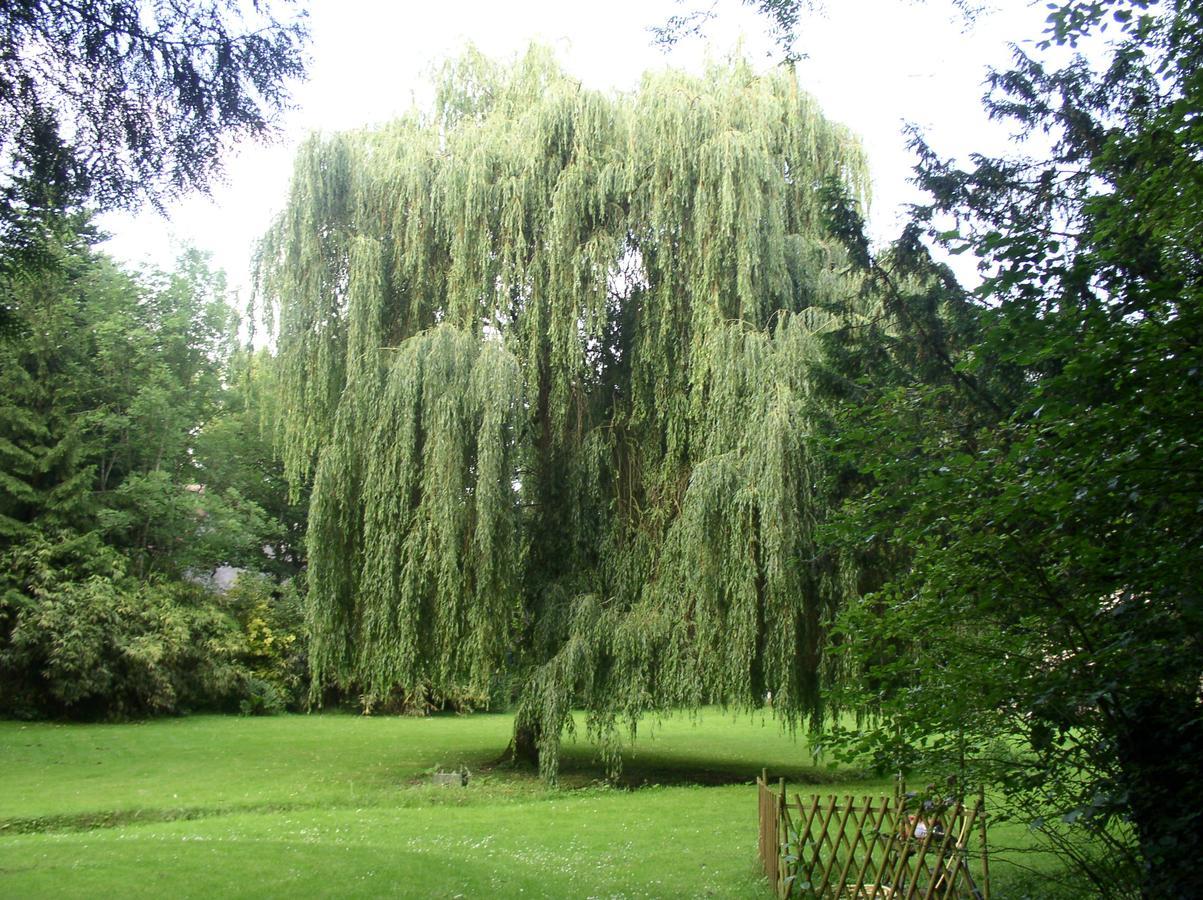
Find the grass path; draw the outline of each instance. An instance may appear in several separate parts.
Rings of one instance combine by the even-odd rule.
[[[755,829],[747,816],[732,813],[747,806],[747,790],[728,787],[699,790],[668,788],[636,792],[587,790],[540,802],[318,810],[229,816],[73,833],[20,835],[0,841],[0,892],[8,896],[172,896],[176,897],[369,896],[436,897],[669,897],[673,896],[764,897],[753,866]]]

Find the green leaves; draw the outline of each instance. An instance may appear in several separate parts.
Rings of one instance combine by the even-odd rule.
[[[60,212],[46,214],[54,227],[29,229],[42,242],[36,253],[8,251],[0,276],[14,328],[0,337],[0,678],[0,704],[6,713],[87,716],[122,716],[226,705],[246,687],[245,644],[237,624],[193,582],[222,565],[263,566],[266,542],[282,545],[281,525],[240,488],[262,486],[260,471],[213,464],[217,451],[229,451],[203,435],[228,410],[233,394],[225,385],[233,324],[223,279],[197,252],[184,253],[175,272],[132,276],[86,247],[86,222]]]
[[[3,687],[3,710],[9,714],[116,718],[221,706],[239,695],[245,674],[240,664],[245,648],[236,622],[222,611],[195,585],[133,579],[126,574],[124,559],[92,537],[68,538],[36,534],[2,553],[8,583],[19,586],[0,597],[0,620],[7,620],[7,633],[0,647],[0,683]]]

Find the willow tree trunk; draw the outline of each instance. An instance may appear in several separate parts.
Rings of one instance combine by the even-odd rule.
[[[538,743],[540,735],[540,730],[536,724],[528,723],[516,724],[510,748],[511,762],[529,764],[537,768],[539,764],[539,754]]]

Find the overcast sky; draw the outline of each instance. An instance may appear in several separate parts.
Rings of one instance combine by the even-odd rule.
[[[431,69],[471,42],[491,56],[510,59],[536,40],[554,46],[567,70],[593,88],[623,91],[635,89],[644,70],[667,67],[699,71],[708,58],[723,58],[738,47],[759,67],[775,64],[765,23],[735,0],[720,0],[705,42],[691,38],[667,53],[653,46],[648,28],[685,9],[703,6],[710,0],[588,0],[458,0],[448,3],[372,0],[311,0],[312,63],[308,80],[295,88],[296,109],[284,116],[282,140],[271,146],[244,146],[227,161],[227,178],[209,197],[191,196],[172,206],[166,219],[153,212],[105,216],[101,223],[113,236],[104,249],[126,262],[170,266],[179,246],[186,242],[208,251],[245,298],[252,247],[283,202],[296,144],[312,131],[326,132],[384,122],[415,105],[428,104]],[[845,123],[861,136],[867,148],[873,175],[872,233],[879,241],[895,234],[905,205],[917,197],[907,182],[912,164],[902,131],[908,121],[919,125],[942,155],[961,156],[973,151],[1000,152],[1009,142],[1006,128],[987,121],[980,104],[987,67],[1007,64],[1010,42],[1038,38],[1045,13],[1043,4],[999,0],[969,25],[949,0],[827,0],[827,10],[807,16],[800,31],[798,74],[803,87],[817,97],[827,116]]]

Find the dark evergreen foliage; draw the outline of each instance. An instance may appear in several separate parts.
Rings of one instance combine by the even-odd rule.
[[[307,38],[303,14],[282,17],[270,2],[225,0],[127,0],[116,2],[50,0],[17,0],[0,4],[0,163],[5,181],[15,174],[14,157],[21,153],[35,160],[41,184],[80,187],[101,206],[131,206],[148,199],[157,203],[186,189],[205,186],[219,167],[224,151],[235,141],[269,135],[275,115],[287,100],[288,81],[303,74],[302,49]],[[4,197],[0,220],[8,222],[13,198]]]

